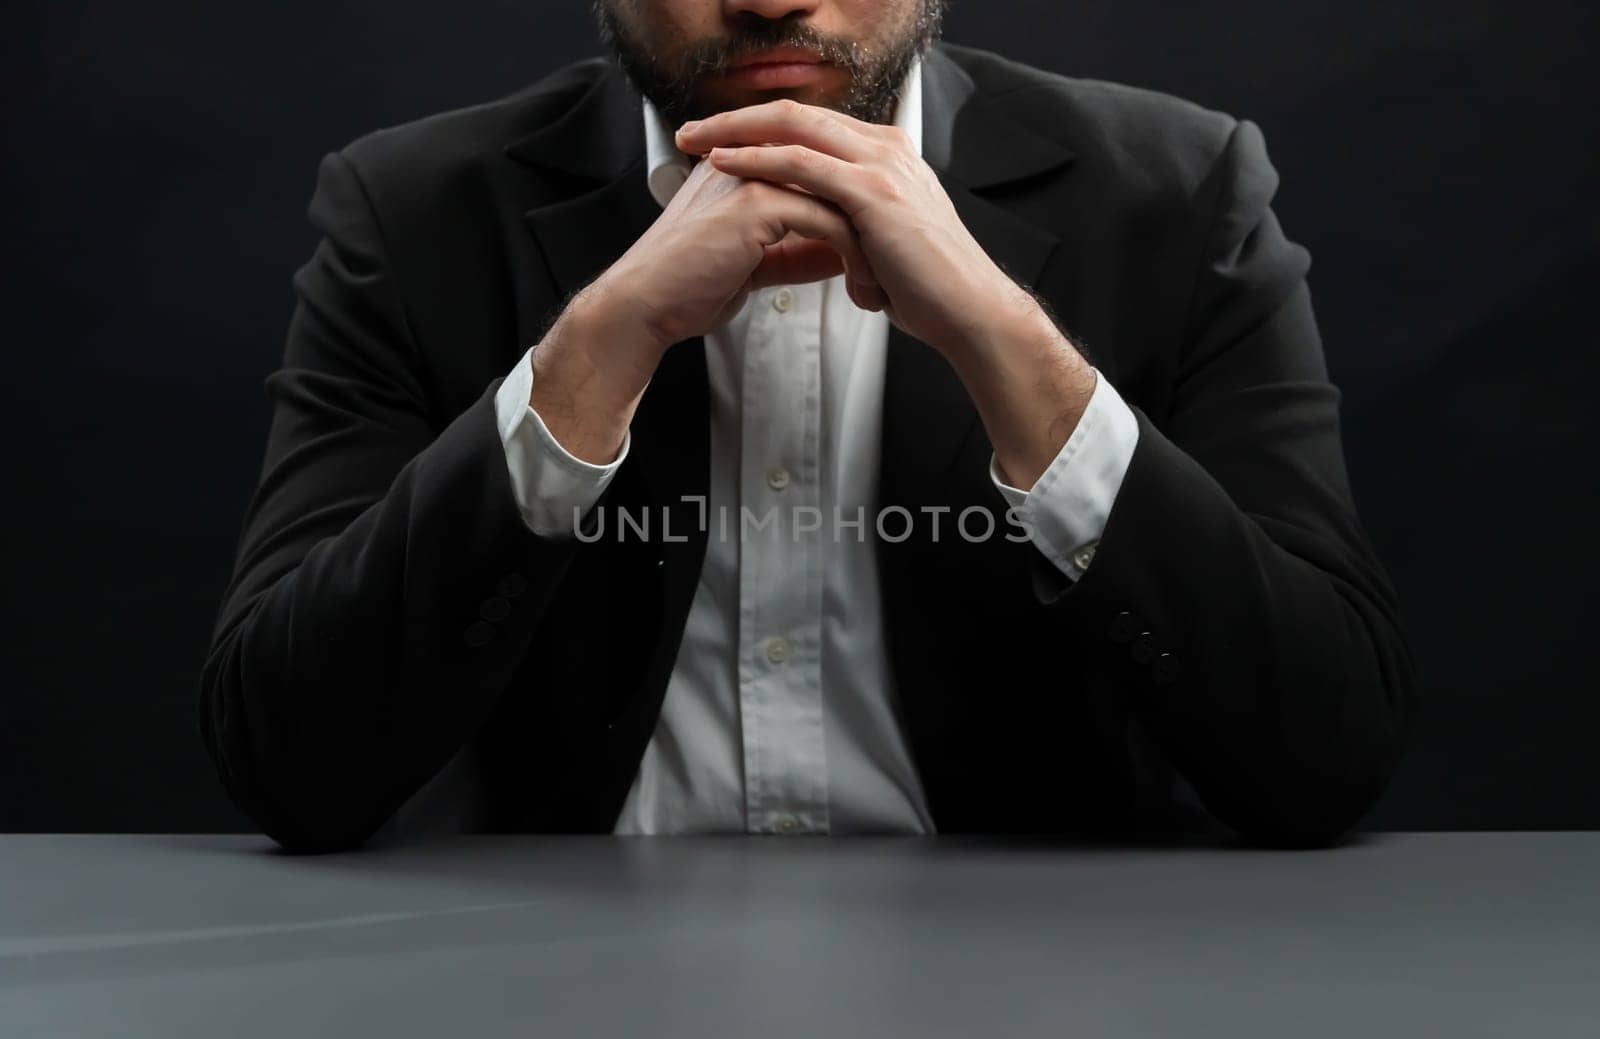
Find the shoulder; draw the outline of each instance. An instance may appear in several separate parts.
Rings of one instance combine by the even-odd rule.
[[[1110,80],[1071,76],[1036,67],[989,51],[950,44],[939,45],[973,80],[976,88],[1004,108],[1009,118],[1072,151],[1080,164],[1102,172],[1136,194],[1141,189],[1193,193],[1222,156],[1241,120],[1233,115],[1164,91]]]
[[[438,112],[365,133],[337,149],[358,175],[376,205],[381,195],[390,203],[402,205],[466,182],[499,165],[506,145],[560,119],[606,74],[607,58],[590,57],[559,67],[533,83],[506,95],[468,106]]]

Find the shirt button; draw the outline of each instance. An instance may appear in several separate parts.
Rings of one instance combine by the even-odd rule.
[[[767,471],[767,483],[772,490],[783,491],[790,483],[790,474],[787,469],[782,466],[774,466]]]
[[[775,292],[772,298],[772,304],[775,309],[780,312],[786,312],[791,309],[793,302],[793,293],[788,287],[781,287]]]
[[[772,664],[781,664],[789,658],[792,651],[792,647],[789,641],[782,637],[775,637],[767,641],[765,653],[767,658]]]
[[[1074,564],[1081,570],[1087,570],[1094,559],[1098,543],[1096,540],[1082,546],[1075,551],[1072,557]]]

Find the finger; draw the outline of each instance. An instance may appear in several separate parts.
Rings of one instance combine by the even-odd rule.
[[[859,241],[855,228],[838,208],[821,199],[757,181],[748,181],[750,187],[759,189],[755,196],[763,201],[756,211],[766,219],[764,245],[776,244],[791,230],[805,237],[828,242],[843,260],[848,274],[853,280],[873,285],[878,283]]]
[[[880,286],[866,285],[851,281],[847,281],[849,295],[853,302],[861,309],[869,311],[885,310],[888,304],[887,296]]]
[[[851,246],[850,250],[841,249],[837,243],[840,239],[831,236],[815,241],[815,246],[823,252],[833,256],[832,260],[816,260],[817,269],[828,271],[809,280],[820,280],[842,273],[846,275],[846,288],[851,300],[864,310],[879,310],[887,304],[887,298],[860,246],[858,234],[848,221],[844,221],[840,230]],[[804,247],[802,243],[813,236],[797,229],[793,233],[801,237],[797,240],[789,239],[791,249],[798,251]]]
[[[680,149],[693,154],[704,154],[716,146],[762,145],[771,142],[799,144],[849,162],[862,161],[881,149],[882,144],[864,132],[868,125],[847,115],[820,106],[808,105],[786,98],[761,104],[737,108],[714,114],[690,127],[679,128],[675,141]]]
[[[826,280],[845,272],[843,261],[835,251],[825,243],[795,236],[766,248],[766,256],[751,274],[747,287],[753,290],[774,285],[794,285]],[[859,283],[847,277],[845,282],[849,299],[862,310],[877,311],[886,309],[888,301],[881,287]]]
[[[765,256],[750,276],[749,285],[752,289],[785,284],[796,285],[825,280],[836,276],[845,270],[843,259],[827,243],[796,236],[765,247]]]
[[[714,167],[731,175],[781,184],[794,184],[811,194],[831,201],[848,216],[859,212],[871,201],[870,188],[862,167],[800,145],[772,145],[713,149],[707,157]]]
[[[747,287],[753,290],[773,285],[802,284],[829,279],[845,272],[843,260],[827,243],[792,235],[777,243],[766,247],[766,256],[751,274]],[[846,277],[848,297],[862,310],[877,311],[886,309],[888,300],[881,287],[861,283]]]

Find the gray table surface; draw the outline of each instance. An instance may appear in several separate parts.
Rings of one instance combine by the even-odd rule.
[[[760,1036],[1347,1036],[1351,1035],[1600,1036],[1600,833],[1387,834],[1316,852],[937,838],[629,838],[469,836],[316,858],[284,855],[261,836],[0,835],[0,1036]]]

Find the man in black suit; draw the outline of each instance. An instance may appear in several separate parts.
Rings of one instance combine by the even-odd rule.
[[[1337,411],[1305,282],[1310,256],[1285,238],[1269,205],[1278,181],[1255,125],[1153,91],[1056,75],[939,39],[940,0],[596,0],[611,59],[581,60],[506,98],[369,134],[323,159],[309,214],[325,238],[294,280],[298,298],[282,366],[265,381],[274,412],[262,471],[201,678],[201,731],[228,792],[265,833],[295,851],[360,846],[449,765],[471,772],[470,828],[494,831],[681,832],[1143,832],[1218,825],[1271,844],[1322,844],[1353,826],[1388,782],[1412,721],[1413,675],[1391,585],[1361,529],[1344,472]]]

